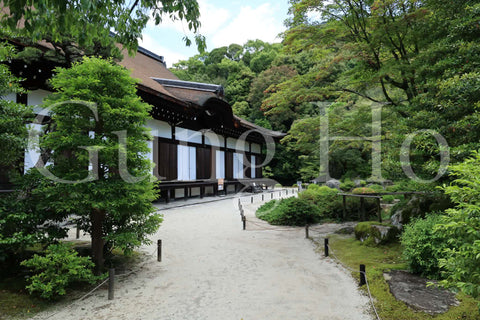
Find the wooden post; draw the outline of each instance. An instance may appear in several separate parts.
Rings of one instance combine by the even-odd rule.
[[[246,218],[243,214],[242,218],[243,226],[243,230],[246,230]]]
[[[271,199],[273,199],[273,191],[271,194]]]
[[[288,195],[288,189],[286,189],[286,195]]]
[[[377,205],[378,219],[381,224],[382,221],[382,213],[380,201],[380,198],[375,199],[377,200]]]
[[[324,240],[324,249],[325,257],[328,257],[329,255],[329,240],[330,239],[326,238]]]
[[[345,195],[341,196],[343,197],[343,220],[346,220],[346,197]]]
[[[262,201],[264,201],[264,194],[262,194]]]
[[[362,264],[360,266],[360,286],[362,286],[366,284],[366,266]]]
[[[366,220],[365,213],[365,208],[364,199],[362,196],[360,199],[360,213],[361,217],[360,219],[361,221],[365,221]]]
[[[114,284],[115,270],[114,268],[110,268],[109,271],[108,292],[108,300],[113,300],[114,298]]]
[[[162,258],[162,241],[163,240],[159,239],[157,241],[157,261],[160,262],[161,262]]]
[[[80,228],[79,223],[77,223],[76,228],[76,239],[79,239],[80,237]]]
[[[305,238],[308,239],[309,237],[309,226],[307,223],[305,226]]]
[[[170,202],[170,189],[166,189],[166,196],[165,200],[167,204]]]
[[[251,198],[251,202],[253,205],[253,195]]]

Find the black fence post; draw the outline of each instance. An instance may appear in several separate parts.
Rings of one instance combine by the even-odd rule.
[[[360,266],[360,286],[362,286],[366,284],[366,266],[362,264]]]
[[[113,300],[114,298],[114,284],[115,270],[114,268],[110,268],[109,271],[108,292],[108,300]]]
[[[382,222],[382,212],[380,198],[375,199],[377,200],[377,205],[378,219],[381,224]]]
[[[76,239],[79,239],[80,237],[80,227],[79,223],[77,223],[76,228]]]
[[[253,195],[251,198],[251,202],[253,205]]]
[[[246,230],[246,218],[243,214],[242,218],[243,226],[243,230]]]
[[[262,194],[262,201],[264,201],[264,194]]]
[[[161,262],[162,258],[162,241],[163,240],[159,239],[157,241],[157,261],[160,262]]]
[[[307,223],[305,226],[305,238],[308,239],[309,237],[309,226]]]
[[[324,249],[325,257],[328,257],[329,255],[329,240],[330,239],[326,238],[324,240]]]

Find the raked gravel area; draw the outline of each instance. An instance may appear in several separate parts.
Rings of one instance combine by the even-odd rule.
[[[198,320],[202,319],[215,320],[312,320],[316,319],[335,320],[370,320],[368,298],[359,292],[357,282],[343,269],[333,261],[316,252],[313,243],[306,238],[304,228],[278,228],[268,227],[254,217],[254,210],[260,204],[250,204],[250,197],[243,199],[248,230],[243,230],[238,208],[238,199],[234,198],[188,206],[166,209],[159,207],[164,216],[164,221],[157,234],[151,240],[163,239],[162,262],[156,262],[156,255],[148,257],[139,271],[117,279],[114,300],[108,300],[106,286],[96,291],[89,297],[72,305],[65,304],[37,315],[34,319],[80,320],[84,319],[107,320]],[[150,254],[155,251],[156,244],[141,249]]]

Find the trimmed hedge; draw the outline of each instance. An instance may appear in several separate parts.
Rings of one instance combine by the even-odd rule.
[[[274,200],[268,202],[262,206],[257,210],[256,215],[258,218],[266,221],[273,225],[303,226],[307,224],[317,223],[321,220],[322,216],[318,207],[306,200],[292,197],[292,198],[283,199],[278,201]]]

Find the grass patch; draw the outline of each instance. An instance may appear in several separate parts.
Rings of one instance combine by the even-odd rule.
[[[8,278],[2,280],[0,283],[0,319],[26,319],[47,308],[50,304],[49,302],[29,295],[24,288],[26,284],[23,278]]]
[[[375,305],[382,320],[424,320],[428,319],[443,320],[455,320],[459,319],[474,320],[478,320],[480,317],[477,301],[472,298],[460,293],[456,298],[461,302],[459,306],[450,308],[448,312],[440,315],[432,316],[422,312],[417,312],[411,309],[404,303],[395,299],[390,292],[389,287],[383,276],[384,271],[399,269],[403,270],[407,269],[407,265],[402,259],[402,247],[398,243],[376,247],[370,247],[363,245],[358,241],[353,238],[347,238],[340,236],[331,236],[329,243],[335,254],[345,265],[357,271],[360,264],[366,264],[367,279],[368,279],[372,295],[376,301]],[[358,273],[352,273],[356,280],[359,276]],[[323,244],[319,244],[319,248],[323,248]],[[366,291],[365,285],[362,289]]]

